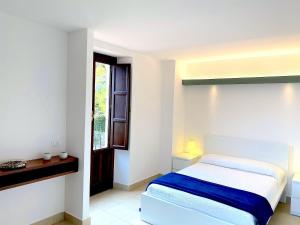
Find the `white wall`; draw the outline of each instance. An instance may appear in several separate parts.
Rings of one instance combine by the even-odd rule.
[[[132,85],[131,102],[130,143],[129,147],[130,159],[130,178],[129,183],[131,184],[137,182],[154,175],[160,173],[160,162],[158,159],[160,158],[161,124],[161,72],[160,61],[157,60],[148,56],[141,55],[137,55],[133,57],[132,70]]]
[[[7,225],[28,225],[41,220],[49,217],[58,213],[64,212],[64,202],[65,194],[64,190],[65,186],[65,177],[59,177],[57,178],[51,179],[15,188],[6,190],[0,192],[0,197],[1,201],[0,208],[0,224]]]
[[[0,45],[0,155],[0,161],[15,159],[30,159],[40,157],[43,152],[49,151],[54,153],[65,149],[66,113],[66,91],[67,69],[67,38],[66,34],[49,27],[0,13],[1,40]],[[15,188],[0,192],[0,224],[11,225],[25,225],[63,211],[64,207],[64,177]],[[58,146],[52,146],[52,142],[58,142]]]
[[[185,130],[185,140],[191,139],[196,139],[202,144],[203,135],[208,133],[280,142],[288,144],[294,147],[295,153],[294,159],[298,161],[293,163],[296,171],[300,171],[300,142],[299,138],[300,132],[300,84],[251,84],[247,85],[232,85],[200,86],[184,86],[185,116],[184,115]],[[291,75],[300,74],[300,55],[296,54],[286,55],[281,54],[266,56],[245,58],[227,59],[187,64],[185,74],[182,74],[183,77],[201,78],[210,75],[214,77],[231,76],[241,76],[262,75],[266,76],[275,75]]]
[[[92,102],[92,89],[93,65],[92,42],[93,40],[92,31],[85,29],[84,29],[68,33],[68,67],[67,104],[67,139],[66,148],[69,153],[79,158],[79,172],[75,174],[66,177],[66,189],[65,187],[66,198],[65,211],[81,220],[86,220],[89,216],[89,190],[90,178],[91,124]]]
[[[174,91],[175,79],[176,63],[172,59],[167,61],[162,61],[161,64],[162,87],[161,100],[161,111],[160,134],[161,140],[160,155],[161,173],[164,174],[170,172],[172,168],[172,161],[173,137],[173,121]]]
[[[182,85],[182,81],[181,76],[185,73],[186,69],[186,64],[182,62],[177,60],[175,68],[174,81],[173,88],[174,86],[173,105],[173,122],[172,143],[173,141],[172,147],[172,151],[173,153],[180,152],[184,151],[185,145],[185,134],[184,130],[185,124],[184,118],[185,112],[185,90]]]
[[[186,109],[185,114],[185,139],[193,138],[202,143],[203,135],[210,133],[239,137],[244,137],[254,139],[281,142],[288,144],[294,147],[296,156],[299,160],[300,152],[300,142],[299,138],[300,132],[300,104],[299,100],[300,96],[300,84],[268,84],[266,85],[243,85],[209,86],[193,86],[185,87],[186,91],[185,102]],[[297,170],[300,171],[298,160]]]
[[[228,56],[228,60],[224,55],[224,59],[220,60],[214,60],[214,58],[208,58],[207,61],[191,63],[187,63],[185,73],[180,75],[185,78],[193,78],[211,78],[238,77],[261,76],[275,76],[294,75],[298,75],[300,71],[299,63],[300,63],[300,53],[287,54],[283,54],[282,52],[277,53],[278,55],[271,54],[272,52],[263,56],[256,57],[252,56],[247,58],[247,52],[245,52],[243,57],[236,55],[231,56],[232,58]]]
[[[161,168],[166,168],[160,164],[162,163],[170,164],[168,162],[162,162],[156,159],[161,158],[160,152],[161,144],[161,118],[162,102],[161,98],[162,88],[161,65],[160,61],[152,57],[141,54],[111,45],[107,43],[98,40],[94,40],[94,49],[95,51],[116,56],[130,57],[132,65],[132,82],[131,105],[130,130],[130,134],[129,151],[116,151],[115,158],[115,171],[114,182],[129,185],[161,172]]]

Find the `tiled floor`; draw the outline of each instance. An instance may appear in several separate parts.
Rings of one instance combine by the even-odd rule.
[[[138,210],[140,206],[140,194],[145,190],[144,186],[129,192],[117,190],[110,190],[94,196],[91,199],[90,207],[91,213],[92,225],[147,225],[143,222],[140,219],[139,211]],[[300,217],[291,216],[289,213],[289,204],[282,204],[280,203],[276,210],[275,214],[268,225],[300,225]],[[56,225],[71,225],[71,224],[64,222]]]
[[[300,225],[300,217],[290,215],[290,204],[285,204],[279,203],[279,204],[276,209],[275,213],[272,218],[269,224],[270,225]]]
[[[96,195],[91,198],[90,208],[92,223],[92,225],[146,225],[140,219],[139,211],[140,203],[140,197],[141,193],[145,190],[144,186],[141,187],[129,192],[127,191],[114,190],[110,190],[100,194]]]

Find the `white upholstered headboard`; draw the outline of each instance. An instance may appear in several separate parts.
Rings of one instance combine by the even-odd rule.
[[[220,154],[238,157],[242,157],[256,160],[263,161],[274,164],[281,167],[283,169],[290,175],[290,170],[292,150],[290,146],[287,144],[272,142],[233,137],[214,135],[206,135],[204,139],[204,153],[206,154],[210,153],[215,154]]]

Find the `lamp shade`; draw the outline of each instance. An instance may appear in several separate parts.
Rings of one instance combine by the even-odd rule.
[[[186,142],[185,151],[183,151],[192,155],[198,155],[200,154],[200,150],[199,143],[194,139],[190,139]]]

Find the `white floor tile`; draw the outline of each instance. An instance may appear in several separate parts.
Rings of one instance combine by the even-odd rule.
[[[90,212],[92,221],[92,225],[143,225],[148,224],[140,221],[140,214],[139,210],[140,206],[140,197],[141,193],[145,190],[145,187],[140,187],[132,191],[110,190],[91,197],[90,202]]]

